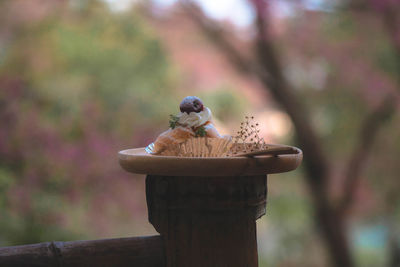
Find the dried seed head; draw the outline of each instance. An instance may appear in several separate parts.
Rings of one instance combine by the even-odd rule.
[[[232,154],[252,152],[258,150],[267,148],[264,139],[259,136],[260,131],[257,127],[260,123],[254,123],[250,120],[254,120],[254,116],[249,117],[245,115],[245,120],[240,123],[240,131],[237,132],[238,135],[233,138],[235,144],[232,146],[231,153]]]

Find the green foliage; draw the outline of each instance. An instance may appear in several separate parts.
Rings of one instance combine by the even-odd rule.
[[[40,59],[43,66],[36,66],[34,61],[25,63],[26,73],[33,88],[33,92],[39,101],[46,103],[48,110],[47,114],[55,119],[61,114],[70,113],[73,117],[84,113],[84,104],[90,102],[97,107],[106,111],[102,120],[102,126],[105,130],[118,128],[123,125],[143,122],[147,119],[161,118],[172,103],[169,99],[173,99],[167,69],[167,63],[161,46],[158,40],[154,38],[142,20],[135,14],[118,15],[110,13],[106,8],[101,9],[97,6],[95,12],[83,15],[76,20],[62,17],[58,20],[39,25],[29,37],[22,37],[15,46],[6,65],[12,65],[15,58],[20,54],[21,46],[29,39],[29,49],[36,58]],[[15,72],[21,71],[17,63]]]
[[[171,129],[174,129],[176,127],[179,120],[179,117],[178,117],[174,115],[170,115],[169,125]]]
[[[154,125],[162,125],[175,105],[174,80],[169,71],[169,64],[161,44],[147,24],[135,10],[121,15],[113,13],[101,2],[89,1],[87,5],[82,5],[78,8],[68,6],[28,27],[21,27],[21,31],[14,36],[5,55],[0,55],[0,86],[4,87],[0,94],[0,118],[10,121],[9,126],[0,128],[0,135],[6,138],[8,144],[0,148],[0,245],[11,245],[56,240],[82,239],[94,234],[100,229],[101,224],[90,225],[87,218],[107,216],[101,213],[91,214],[89,209],[104,205],[103,201],[108,201],[113,208],[120,205],[124,198],[113,198],[116,194],[111,187],[103,186],[109,183],[113,172],[118,174],[112,179],[114,186],[128,183],[127,175],[122,172],[114,159],[120,147],[133,147],[152,135],[157,129]],[[116,208],[106,211],[114,214]],[[66,210],[74,212],[63,214]],[[0,10],[0,16],[6,11]],[[9,84],[3,81],[15,81]],[[79,221],[79,226],[72,224]],[[135,205],[131,203],[124,208]]]
[[[13,185],[15,181],[15,177],[14,177],[12,172],[10,171],[5,167],[1,168],[0,169],[0,192],[5,192]],[[0,194],[0,196],[3,196],[5,194]]]
[[[203,101],[212,111],[214,116],[218,119],[223,121],[236,120],[240,119],[242,117],[247,103],[245,101],[242,96],[241,96],[229,87],[222,87],[216,90],[200,96]]]
[[[382,70],[390,75],[394,79],[398,79],[400,71],[400,60],[394,60],[394,55],[398,52],[396,52],[394,47],[388,42],[387,37],[383,36],[380,38],[375,38],[373,46],[375,47],[375,51],[373,51],[373,57],[372,59],[377,66]]]
[[[202,137],[206,136],[206,131],[204,126],[201,126],[197,128],[195,134],[196,137]]]

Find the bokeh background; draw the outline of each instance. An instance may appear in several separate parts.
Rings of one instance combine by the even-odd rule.
[[[290,173],[269,176],[269,191],[267,213],[257,224],[260,266],[400,266],[400,118],[399,114],[400,72],[400,2],[396,0],[240,0],[208,1],[70,0],[2,0],[0,4],[0,246],[7,246],[58,240],[94,239],[156,234],[147,220],[143,176],[124,173],[117,163],[118,150],[146,146],[168,127],[169,114],[177,113],[179,103],[186,95],[198,95],[213,112],[215,123],[222,133],[234,134],[245,115],[253,115],[261,126],[261,134],[268,143],[284,143],[298,146],[304,150],[304,161],[300,169]]]

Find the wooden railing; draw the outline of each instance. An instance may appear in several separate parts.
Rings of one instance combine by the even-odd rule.
[[[121,267],[129,266],[140,267],[156,267],[165,266],[165,261],[163,243],[160,236],[147,236],[143,237],[138,237],[109,239],[86,241],[58,242],[49,242],[30,245],[26,245],[0,248],[0,267],[51,267],[55,266],[70,267]]]

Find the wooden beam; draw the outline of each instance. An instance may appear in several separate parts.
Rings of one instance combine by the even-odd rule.
[[[147,267],[156,267],[165,266],[164,253],[161,236],[145,236],[141,237],[122,238],[84,241],[58,242],[50,242],[35,244],[0,248],[0,266],[6,266],[11,267],[15,266],[22,267],[26,266],[33,267],[61,266],[65,267],[74,266],[74,267],[87,266],[106,267],[110,266],[120,267],[124,266]]]

